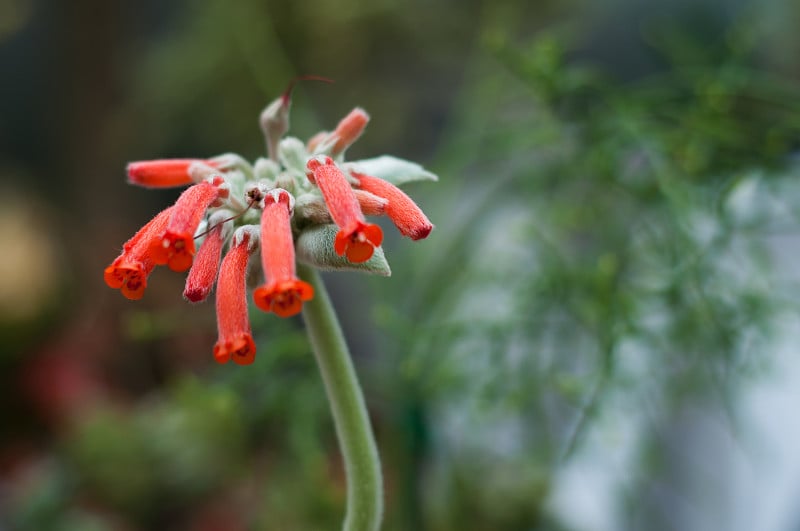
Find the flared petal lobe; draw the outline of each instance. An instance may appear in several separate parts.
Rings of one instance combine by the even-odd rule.
[[[216,294],[216,307],[219,338],[213,349],[215,360],[220,363],[226,363],[231,360],[238,364],[243,365],[252,364],[255,358],[256,350],[252,335],[248,314],[246,294],[246,276],[248,259],[250,252],[249,239],[246,235],[238,241],[234,240],[234,244],[222,261],[220,268]]]
[[[284,318],[294,316],[302,311],[303,302],[313,299],[314,290],[308,283],[298,279],[291,279],[280,282],[271,282],[257,288],[254,293],[254,299],[257,306],[262,310],[266,312],[273,312],[278,316]]]
[[[334,243],[334,251],[339,255],[345,255],[350,262],[357,263],[365,262],[371,258],[374,253],[374,249],[379,246],[383,239],[382,229],[377,225],[371,224],[356,220],[349,225],[340,229],[336,235]]]
[[[293,206],[293,199],[286,190],[276,189],[265,195],[261,221],[261,251],[262,265],[265,276],[265,284],[254,290],[254,300],[256,305],[265,312],[272,312],[281,317],[288,317],[301,312],[303,302],[313,298],[313,287],[296,277],[295,251],[291,229],[291,213]]]

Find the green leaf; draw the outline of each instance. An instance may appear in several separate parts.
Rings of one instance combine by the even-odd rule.
[[[334,250],[334,239],[339,227],[333,224],[326,224],[311,227],[302,231],[296,243],[297,258],[301,262],[321,270],[358,271],[387,277],[392,274],[381,247],[377,247],[373,255],[368,261],[361,263],[352,263],[343,256],[337,255]]]
[[[279,143],[278,154],[279,160],[286,169],[305,175],[306,167],[306,163],[309,157],[304,144],[301,140],[293,137],[286,137]]]
[[[280,166],[274,161],[262,157],[256,160],[254,167],[255,178],[261,180],[266,180],[272,182],[276,180],[280,172]]]
[[[383,155],[378,157],[349,162],[347,165],[348,169],[383,179],[397,186],[412,182],[421,181],[438,181],[438,177],[434,174],[424,169],[421,165],[402,159],[387,155]]]

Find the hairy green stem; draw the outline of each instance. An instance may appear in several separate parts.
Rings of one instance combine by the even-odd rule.
[[[312,285],[315,291],[314,298],[304,304],[303,315],[323,380],[335,423],[336,432],[343,456],[347,483],[347,511],[343,527],[344,531],[373,531],[379,528],[383,509],[383,490],[379,456],[367,413],[363,396],[342,331],[321,277],[317,271],[307,266],[298,265],[300,276]]]

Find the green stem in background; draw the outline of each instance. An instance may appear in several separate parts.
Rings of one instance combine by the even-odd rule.
[[[313,299],[304,304],[303,314],[307,329],[323,380],[333,415],[337,435],[343,456],[347,483],[347,511],[343,527],[344,531],[373,531],[379,528],[383,507],[383,491],[381,471],[377,448],[368,417],[364,399],[339,322],[319,273],[310,267],[298,264],[299,276],[312,285],[315,291]]]

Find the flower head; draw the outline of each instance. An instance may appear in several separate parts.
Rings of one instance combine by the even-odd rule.
[[[264,281],[252,291],[256,307],[284,318],[296,315],[314,295],[312,286],[296,276],[297,258],[315,267],[330,270],[355,270],[386,275],[391,271],[380,247],[383,240],[383,229],[365,219],[365,215],[387,215],[402,234],[416,240],[425,238],[434,227],[417,205],[396,186],[416,180],[436,180],[434,176],[416,164],[387,156],[345,163],[344,151],[362,135],[370,116],[358,107],[346,116],[331,133],[321,132],[306,144],[285,134],[289,129],[290,88],[263,111],[259,122],[267,140],[268,156],[251,163],[231,152],[211,158],[184,158],[134,162],[128,165],[128,182],[141,186],[162,188],[189,185],[173,205],[160,213],[124,244],[122,254],[104,270],[105,282],[131,300],[143,297],[148,277],[157,265],[167,265],[172,271],[189,271],[183,296],[194,303],[207,299],[215,286],[219,339],[214,347],[214,358],[220,362],[253,363],[256,350],[247,313],[247,285],[249,256],[260,249],[260,271]]]

